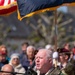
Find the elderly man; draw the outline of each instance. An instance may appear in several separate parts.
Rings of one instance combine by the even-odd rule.
[[[27,53],[27,58],[29,62],[29,66],[34,66],[35,64],[34,63],[35,53],[34,55],[35,49],[35,47],[33,46],[28,46],[27,48],[26,55]]]
[[[26,51],[26,55],[24,59],[22,56],[21,61],[22,66],[26,69],[24,70],[27,70],[29,66],[33,65],[34,56],[34,52],[35,50],[34,46],[28,46]]]
[[[34,55],[35,47],[33,46],[28,46],[27,49],[26,53],[27,55],[28,60],[31,62],[32,61],[34,60]],[[30,63],[30,64],[31,64],[32,63]]]
[[[52,56],[52,52],[49,50],[44,49],[40,49],[36,55],[35,58],[36,70],[38,71],[38,75],[60,75],[60,70],[56,68],[53,67],[53,64],[52,59],[53,61]]]
[[[5,71],[3,72],[1,72],[0,75],[13,75],[14,70],[12,66],[8,64],[4,65],[1,69],[1,71]]]

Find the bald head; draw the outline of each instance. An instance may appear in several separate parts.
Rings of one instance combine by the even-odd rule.
[[[11,65],[7,64],[5,65],[1,68],[1,71],[10,72],[14,72],[14,69]],[[7,75],[7,73],[3,73],[0,75]],[[11,73],[8,75],[13,75]]]

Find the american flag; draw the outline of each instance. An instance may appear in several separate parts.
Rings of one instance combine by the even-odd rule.
[[[16,0],[0,0],[0,15],[5,15],[10,14],[15,11],[17,10],[17,4]]]

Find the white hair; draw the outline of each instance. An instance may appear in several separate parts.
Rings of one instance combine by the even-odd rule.
[[[46,51],[47,55],[48,58],[52,58],[53,52],[49,50]]]
[[[34,50],[35,50],[35,47],[30,45],[30,46],[27,47],[27,50],[31,49],[30,48]]]
[[[49,50],[45,49],[40,49],[39,52],[41,50],[46,52],[47,58],[52,58],[53,52]]]

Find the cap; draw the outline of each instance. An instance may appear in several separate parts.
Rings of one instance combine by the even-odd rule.
[[[64,54],[69,56],[70,57],[71,52],[68,50],[63,49],[65,48],[60,48],[57,50],[59,54],[60,55]]]
[[[19,58],[19,54],[18,53],[14,53],[10,56],[12,60],[14,58]]]
[[[3,51],[0,51],[0,55],[7,55],[7,53]]]
[[[66,48],[60,48],[56,50],[60,53],[70,53],[70,51],[65,49]]]

